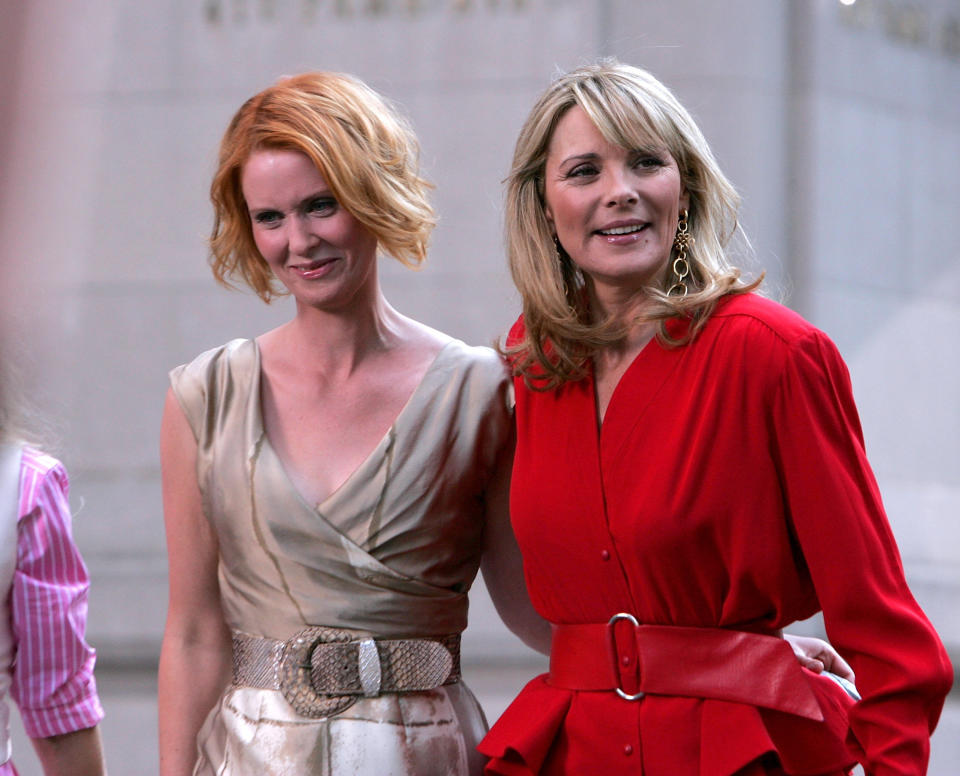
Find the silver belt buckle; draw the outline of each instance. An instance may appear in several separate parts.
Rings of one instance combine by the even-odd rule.
[[[408,692],[429,690],[459,679],[458,636],[448,647],[449,636],[442,639],[387,639],[379,641],[369,637],[358,639],[355,632],[318,626],[309,627],[281,644],[278,673],[279,690],[300,715],[312,718],[331,716],[345,710],[361,697],[375,698],[385,692]]]
[[[349,632],[331,628],[317,627],[309,627],[284,642],[282,649],[279,670],[280,691],[293,708],[302,716],[310,718],[321,718],[338,714],[353,705],[360,696],[347,694],[339,695],[330,695],[318,693],[315,688],[312,677],[312,652],[319,643],[349,642],[354,640],[354,635]]]
[[[609,634],[611,653],[614,663],[614,676],[619,677],[619,668],[617,658],[616,641],[614,629],[615,623],[620,620],[627,620],[633,625],[635,629],[640,626],[637,620],[632,614],[620,612],[614,615],[608,622]],[[619,679],[618,677],[618,685],[614,688],[616,693],[622,698],[629,701],[636,701],[644,697],[645,693],[641,692],[630,694],[626,693],[619,685]]]

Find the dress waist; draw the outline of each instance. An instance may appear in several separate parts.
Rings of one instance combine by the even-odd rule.
[[[614,691],[626,700],[638,700],[646,694],[689,697],[729,701],[773,709],[817,721],[824,720],[821,708],[792,650],[779,632],[760,633],[714,628],[638,624],[632,615],[618,614],[607,623],[573,624],[554,624],[548,684],[560,688],[583,691]]]
[[[295,710],[305,717],[316,718],[333,715],[346,709],[360,697],[375,697],[383,693],[419,692],[458,682],[460,678],[460,633],[428,638],[400,639],[357,638],[355,632],[313,625],[284,641],[256,636],[237,631],[233,632],[233,686],[279,690]]]

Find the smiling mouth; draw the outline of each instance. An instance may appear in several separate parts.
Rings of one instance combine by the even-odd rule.
[[[336,260],[335,256],[330,258],[319,259],[303,263],[292,265],[290,265],[290,269],[300,272],[308,272],[316,270],[329,264]]]
[[[647,224],[635,224],[632,225],[617,227],[606,229],[597,230],[598,234],[606,236],[615,236],[633,234],[641,231],[647,227]]]

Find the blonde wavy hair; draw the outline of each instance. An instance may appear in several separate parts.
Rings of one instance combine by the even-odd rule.
[[[740,279],[741,271],[728,262],[727,247],[735,233],[750,247],[737,222],[740,198],[722,171],[694,120],[666,87],[647,71],[609,59],[596,64],[582,67],[558,77],[537,100],[518,137],[506,190],[505,237],[511,274],[522,299],[525,331],[523,340],[500,349],[530,387],[546,391],[583,376],[587,360],[603,348],[622,340],[630,326],[641,322],[658,321],[657,335],[665,344],[680,345],[693,339],[723,295],[753,290],[763,278],[747,284]],[[665,147],[678,165],[682,185],[689,197],[688,225],[693,241],[686,251],[690,269],[687,296],[669,295],[673,262],[668,260],[655,286],[643,290],[647,302],[633,321],[595,320],[584,292],[584,276],[562,249],[558,250],[545,213],[544,176],[548,149],[558,122],[573,106],[580,106],[608,142],[628,149]],[[667,329],[667,320],[680,317],[691,321],[681,338],[672,338]]]
[[[233,118],[221,141],[218,166],[209,190],[215,213],[210,239],[210,265],[219,283],[232,288],[241,280],[267,302],[284,293],[255,245],[249,213],[242,193],[241,180],[243,166],[253,152],[264,148],[302,151],[316,165],[338,202],[375,236],[379,250],[414,268],[425,260],[428,240],[437,219],[426,195],[431,186],[419,173],[419,145],[409,122],[379,94],[355,77],[339,73],[312,72],[284,78],[246,101]]]

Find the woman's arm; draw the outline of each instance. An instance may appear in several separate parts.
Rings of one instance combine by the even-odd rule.
[[[106,775],[99,728],[95,726],[61,735],[33,739],[32,743],[42,766],[45,776],[102,776]]]
[[[197,446],[187,421],[172,391],[168,391],[161,429],[161,450],[163,499],[169,566],[169,603],[159,668],[159,740],[161,776],[186,776],[192,772],[196,757],[196,738],[198,730],[230,677],[231,638],[222,613],[217,575],[218,549],[216,536],[203,512],[196,472]]]
[[[535,611],[529,599],[523,574],[522,557],[511,527],[509,513],[509,495],[515,437],[512,432],[501,453],[485,494],[486,508],[483,553],[481,567],[485,583],[499,615],[506,626],[533,650],[549,655],[551,640],[550,624]]]
[[[25,448],[21,465],[21,498],[17,538],[17,566],[10,593],[12,631],[16,642],[16,656],[10,690],[18,705],[25,730],[30,737],[47,776],[103,776],[105,768],[97,723],[104,717],[93,674],[95,656],[85,639],[89,574],[72,537],[67,474],[60,462],[35,450]]]
[[[855,669],[862,699],[849,710],[850,730],[863,752],[857,753],[866,773],[904,775],[926,773],[930,738],[953,678],[949,660],[934,628],[914,600],[905,579],[899,553],[884,510],[877,483],[868,463],[848,372],[833,342],[815,330],[792,343],[779,379],[769,421],[776,434],[772,448],[779,469],[790,520],[822,608],[827,635]]]

